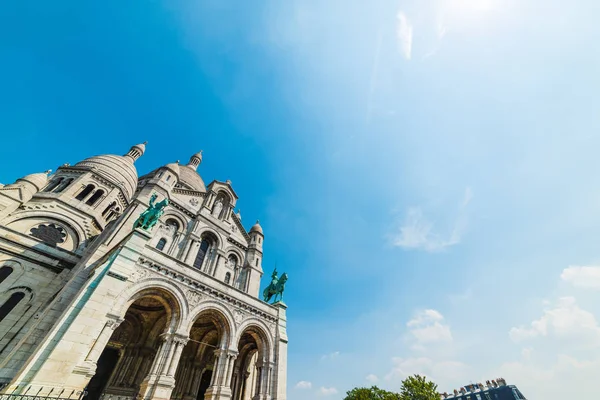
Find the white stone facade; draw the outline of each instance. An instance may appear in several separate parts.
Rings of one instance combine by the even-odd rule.
[[[85,400],[113,399],[250,400],[285,400],[287,355],[286,306],[282,303],[268,304],[259,299],[264,235],[258,221],[247,233],[234,209],[238,198],[229,182],[212,181],[207,187],[197,171],[203,155],[193,155],[187,165],[167,164],[139,178],[134,163],[146,151],[145,144],[134,146],[125,156],[107,155],[92,157],[72,166],[65,164],[54,174],[44,173],[28,175],[12,184],[0,187],[0,384],[4,393],[76,393],[85,392]],[[170,201],[158,223],[150,232],[133,228],[138,216],[147,209],[152,194]]]

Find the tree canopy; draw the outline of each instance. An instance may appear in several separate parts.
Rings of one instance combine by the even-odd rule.
[[[440,396],[437,390],[437,384],[427,380],[425,376],[415,375],[406,378],[402,383],[399,400],[439,400]]]
[[[402,383],[400,393],[396,393],[387,391],[374,386],[368,388],[362,387],[353,389],[347,392],[344,400],[439,400],[440,396],[437,391],[437,384],[427,380],[425,376],[415,375],[406,378]]]
[[[355,388],[347,392],[344,400],[400,400],[400,394],[391,392],[378,388],[377,386],[373,386],[369,388]]]

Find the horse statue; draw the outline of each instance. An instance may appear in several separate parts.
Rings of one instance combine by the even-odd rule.
[[[278,279],[277,273],[276,268],[272,274],[272,279],[270,284],[264,289],[263,293],[263,297],[265,302],[269,302],[274,295],[274,303],[277,302],[277,297],[280,296],[280,300],[278,301],[283,301],[283,293],[285,288],[285,284],[288,278],[287,273],[283,273]]]
[[[133,228],[141,228],[147,231],[151,231],[151,229],[155,226],[159,219],[164,213],[164,208],[169,204],[169,200],[167,198],[157,203],[155,203],[158,194],[154,193],[151,197],[149,203],[149,207],[140,215],[135,224]]]

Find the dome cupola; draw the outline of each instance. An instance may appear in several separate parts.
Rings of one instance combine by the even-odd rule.
[[[75,167],[87,169],[103,177],[112,183],[121,187],[127,200],[131,199],[136,189],[138,180],[138,174],[134,162],[144,154],[146,141],[145,143],[133,146],[128,153],[122,156],[116,155],[100,155],[91,157],[77,163]]]

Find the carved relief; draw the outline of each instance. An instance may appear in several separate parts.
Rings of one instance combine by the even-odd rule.
[[[132,274],[131,279],[134,281],[138,281],[147,277],[150,273],[146,268],[140,266],[136,266],[135,269],[134,273]]]
[[[189,303],[192,307],[194,307],[200,303],[204,296],[200,293],[194,290],[188,290],[186,293],[186,298],[188,299]]]
[[[240,310],[235,309],[237,310],[234,310],[234,319],[237,324],[239,324],[246,318],[246,314],[242,311]]]

